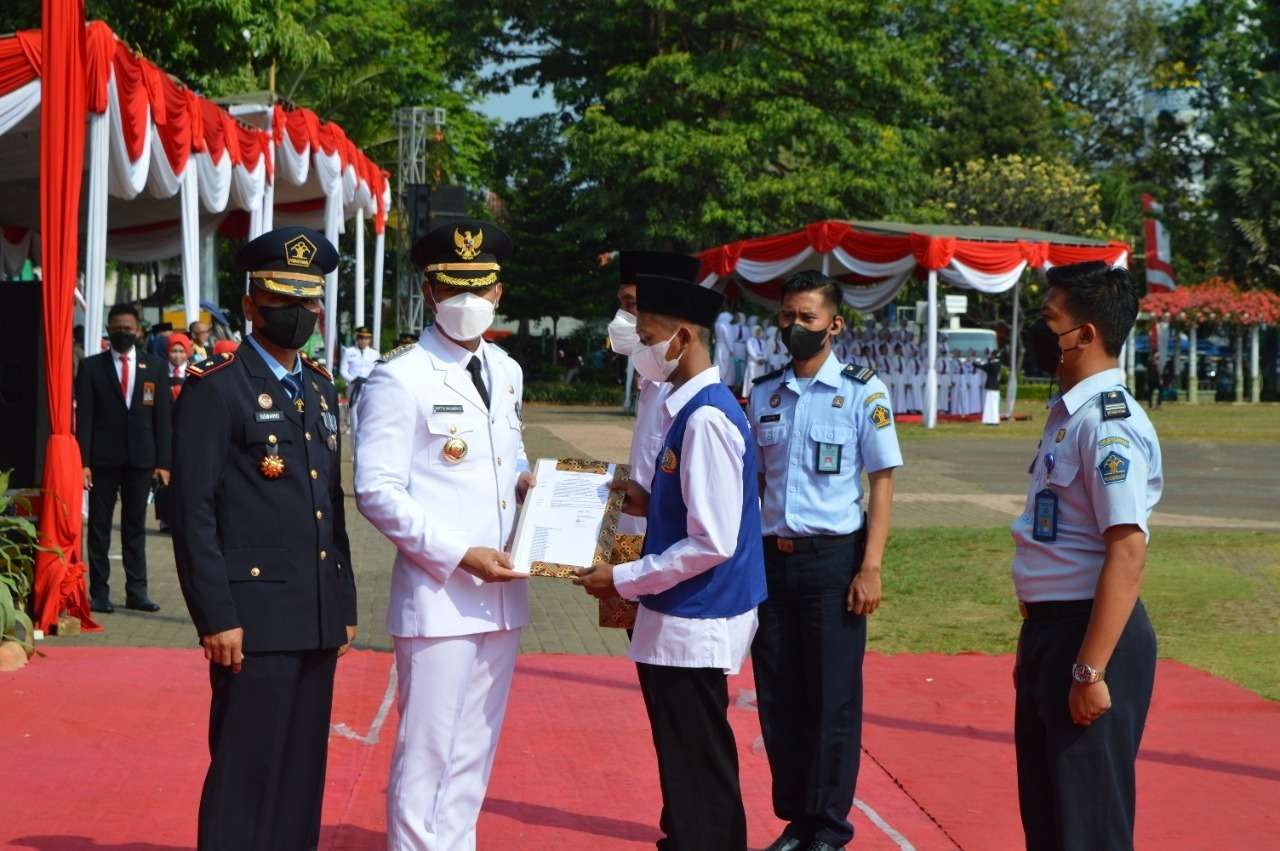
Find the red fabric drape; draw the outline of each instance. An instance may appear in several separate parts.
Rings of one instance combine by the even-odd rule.
[[[39,54],[38,47],[40,35],[38,31],[21,31],[14,38],[0,40],[0,95],[5,95],[35,80],[39,75]],[[33,39],[35,43],[35,50],[30,46]]]
[[[78,212],[84,155],[86,108],[86,37],[82,0],[43,0],[40,181],[40,216],[43,251],[43,316],[45,375],[51,433],[46,446],[40,526],[40,545],[56,551],[37,553],[35,601],[37,626],[48,631],[62,610],[80,618],[83,630],[100,630],[90,617],[81,556],[81,498],[83,482],[80,451],[72,430],[71,326],[77,269]]]

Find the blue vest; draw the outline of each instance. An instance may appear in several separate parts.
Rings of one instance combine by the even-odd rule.
[[[681,488],[680,468],[684,434],[689,417],[701,407],[712,406],[723,412],[738,430],[744,442],[741,520],[735,552],[728,560],[659,594],[641,596],[640,600],[649,610],[686,618],[724,618],[741,614],[759,605],[766,597],[763,550],[755,456],[749,427],[740,405],[724,384],[716,382],[696,393],[676,416],[665,436],[663,446],[657,458],[648,509],[643,555],[659,554],[687,536],[687,510]],[[699,475],[711,475],[713,471],[699,471]]]

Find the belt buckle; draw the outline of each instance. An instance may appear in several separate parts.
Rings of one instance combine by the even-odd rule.
[[[793,553],[795,548],[794,541],[786,538],[778,537],[776,540],[776,544],[778,551],[785,553]]]

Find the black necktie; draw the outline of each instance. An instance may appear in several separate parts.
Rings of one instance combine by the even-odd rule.
[[[487,410],[490,404],[490,398],[481,373],[481,364],[478,357],[473,356],[468,363],[466,368],[470,374],[473,383],[483,402]]]
[[[281,383],[289,397],[290,401],[294,401],[299,397],[301,388],[295,375],[291,373],[287,373],[281,379]]]

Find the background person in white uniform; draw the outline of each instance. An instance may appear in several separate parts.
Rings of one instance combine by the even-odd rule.
[[[666,836],[657,846],[675,851],[744,851],[746,843],[745,815],[740,792],[736,743],[728,719],[727,673],[739,670],[756,628],[756,607],[764,597],[763,558],[755,477],[755,455],[745,415],[710,361],[708,332],[722,298],[715,291],[663,276],[638,276],[639,333],[643,347],[636,355],[637,368],[652,380],[668,380],[673,388],[663,406],[664,444],[650,493],[632,481],[626,482],[626,512],[647,514],[645,552],[639,561],[596,567],[574,580],[598,598],[616,594],[640,601],[631,647],[652,730],[663,797],[663,810],[659,823]]]
[[[398,348],[374,369],[359,403],[355,485],[359,511],[397,547],[386,623],[395,643],[400,718],[387,793],[389,851],[471,851],[476,845],[475,831],[501,730],[522,627],[529,621],[525,575],[513,572],[506,551],[515,527],[517,503],[532,482],[524,450],[521,419],[522,369],[506,353],[482,340],[503,291],[497,274],[512,245],[506,234],[492,224],[466,220],[438,225],[414,246],[413,261],[426,269],[425,295],[437,318],[416,343]]]
[[[727,311],[723,311],[717,316],[714,328],[714,359],[723,383],[731,384],[734,376],[732,332],[732,315]]]
[[[357,402],[363,386],[378,360],[380,354],[372,347],[372,333],[366,326],[360,326],[355,329],[355,344],[344,351],[339,371],[346,384],[346,394],[348,402],[348,431],[354,431]]]

